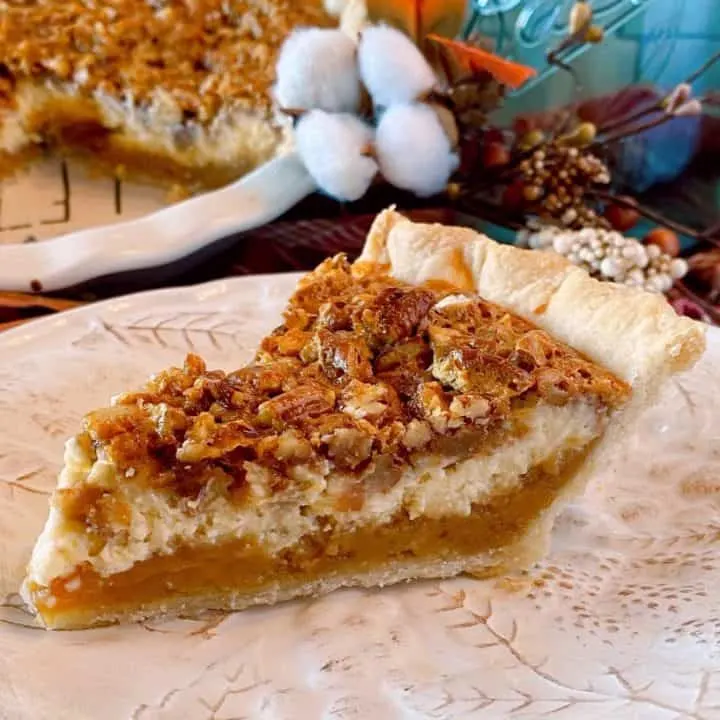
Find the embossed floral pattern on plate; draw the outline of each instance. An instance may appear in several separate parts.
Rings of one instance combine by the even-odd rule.
[[[45,519],[47,496],[54,485],[64,439],[77,429],[82,413],[166,365],[180,363],[188,349],[203,354],[212,365],[231,369],[247,360],[257,339],[278,317],[297,276],[245,278],[118,299],[34,323],[0,335],[0,424],[3,440],[0,457],[0,718],[91,720],[123,718],[252,719],[460,718],[709,719],[720,717],[720,560],[720,426],[712,399],[719,391],[720,334],[711,330],[708,353],[697,368],[668,387],[658,407],[644,417],[619,453],[614,467],[600,471],[582,501],[560,519],[551,558],[528,577],[480,582],[472,579],[414,584],[380,591],[344,591],[314,602],[299,602],[268,609],[70,633],[47,633],[34,627],[15,594],[33,542]]]

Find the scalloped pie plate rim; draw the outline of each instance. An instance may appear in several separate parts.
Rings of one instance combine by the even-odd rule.
[[[550,557],[525,576],[480,581],[471,578],[410,584],[378,591],[345,590],[320,599],[237,613],[70,632],[45,632],[22,610],[16,592],[34,541],[46,517],[48,495],[54,487],[64,440],[78,429],[82,414],[194,350],[213,366],[231,370],[249,359],[253,346],[277,319],[298,278],[297,274],[247,277],[122,297],[33,322],[0,334],[0,627],[0,717],[63,720],[167,719],[230,720],[340,719],[501,718],[711,720],[720,716],[720,422],[712,397],[720,392],[720,330],[709,330],[707,354],[694,369],[667,385],[657,406],[643,416],[618,452],[613,467],[599,468],[585,495],[558,519]]]
[[[170,205],[163,203],[158,188],[119,184],[85,175],[81,169],[66,161],[50,161],[0,185],[0,289],[11,291],[55,291],[106,275],[165,265],[181,259],[224,238],[256,228],[277,219],[317,188],[296,153],[288,153],[271,160],[237,181],[226,186]],[[23,234],[44,236],[39,242],[23,242],[17,239]],[[125,188],[125,208],[119,214],[118,195]],[[47,216],[50,206],[65,207],[52,211],[56,217]],[[71,220],[72,209],[79,220]],[[114,204],[108,199],[115,192]],[[56,228],[66,228],[59,235]]]

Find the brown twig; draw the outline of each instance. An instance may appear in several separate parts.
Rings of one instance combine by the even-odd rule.
[[[627,126],[623,126],[614,134],[606,135],[602,135],[593,142],[593,146],[602,146],[616,141],[625,139],[642,133],[659,126],[675,118],[673,114],[664,113],[660,116],[652,120],[636,125],[629,129],[622,129]]]
[[[717,51],[701,66],[695,71],[685,80],[685,84],[692,85],[695,81],[715,64],[720,58],[720,51]]]
[[[670,92],[654,103],[638,110],[633,113],[609,122],[598,128],[598,134],[606,134],[618,128],[624,127],[656,112],[662,112],[667,119],[673,116],[666,113],[664,105],[677,86]],[[692,85],[697,79],[714,65],[720,58],[720,51],[712,56],[701,66],[692,73],[682,82],[678,85]],[[700,101],[707,100],[704,96]]]
[[[702,241],[707,241],[713,244],[718,244],[713,241],[717,237],[720,242],[720,220],[703,231],[699,234],[698,239]]]
[[[621,197],[605,191],[597,189],[588,191],[588,195],[604,202],[610,203],[635,210],[640,214],[649,219],[659,224],[683,235],[699,240],[703,233],[687,226],[665,217],[661,214],[639,203],[633,199],[625,196]],[[720,246],[720,240],[717,244]],[[715,245],[714,241],[710,240]]]
[[[598,126],[598,134],[604,134],[625,126],[630,123],[633,123],[651,114],[662,111],[661,102],[655,102],[627,115],[609,121],[603,125]]]
[[[572,91],[577,92],[582,86],[574,68],[563,60],[559,56],[566,51],[581,47],[587,43],[585,37],[587,30],[587,26],[584,26],[571,35],[565,38],[552,50],[547,53],[546,60],[549,65],[558,67],[566,72],[571,76],[574,86]],[[563,122],[563,125],[567,125],[568,119],[567,116]]]

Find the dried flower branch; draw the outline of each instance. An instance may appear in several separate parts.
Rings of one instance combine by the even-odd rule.
[[[589,192],[590,195],[603,202],[633,209],[641,215],[663,226],[671,229],[681,234],[691,238],[698,239],[702,236],[702,232],[668,218],[656,211],[643,205],[632,198],[625,196],[618,196],[608,192],[598,189],[594,189]]]
[[[604,39],[604,29],[599,26],[592,24],[593,11],[589,1],[585,0],[577,0],[570,9],[568,26],[569,34],[553,49],[546,56],[547,63],[566,71],[572,78],[577,92],[581,87],[580,81],[574,69],[565,59],[569,53],[587,44],[598,44]]]
[[[692,84],[713,66],[720,58],[720,52],[718,52],[665,95],[653,103],[633,113],[601,125],[598,129],[598,143],[606,144],[639,133],[661,124],[675,117],[691,114],[700,114],[704,98],[692,98]],[[639,121],[649,116],[660,115],[647,123],[636,125]]]

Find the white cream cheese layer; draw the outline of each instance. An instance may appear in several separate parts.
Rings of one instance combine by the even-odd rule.
[[[98,92],[93,99],[100,121],[104,127],[112,128],[114,141],[153,153],[163,152],[180,164],[191,168],[209,165],[248,167],[264,162],[276,154],[287,151],[291,136],[289,120],[276,117],[271,122],[264,113],[253,113],[247,110],[227,111],[219,114],[208,127],[195,126],[184,142],[178,141],[178,129],[182,127],[182,112],[170,95],[158,89],[148,108],[141,109],[129,102],[123,102]],[[17,109],[0,116],[0,150],[12,154],[40,140],[26,129],[31,118],[65,99],[72,101],[78,90],[71,85],[56,86],[25,82],[18,87],[16,94]]]
[[[220,542],[249,535],[256,536],[269,551],[276,551],[294,544],[304,535],[318,529],[318,518],[328,506],[328,485],[338,478],[321,471],[309,472],[297,467],[295,478],[304,489],[292,495],[263,495],[268,470],[252,463],[247,464],[248,479],[253,490],[253,501],[241,509],[221,497],[191,511],[168,491],[141,489],[115,475],[114,467],[100,459],[92,464],[75,441],[66,444],[65,465],[59,479],[58,488],[72,487],[88,482],[113,488],[118,497],[129,504],[131,511],[129,527],[120,527],[98,555],[91,555],[88,536],[68,525],[57,507],[52,507],[45,527],[34,549],[29,567],[28,579],[42,586],[73,571],[79,564],[88,562],[102,576],[119,573],[156,554],[170,554],[177,545]],[[583,447],[599,434],[599,419],[593,407],[578,403],[561,407],[539,406],[528,420],[531,430],[522,437],[487,455],[449,464],[447,458],[428,458],[421,469],[409,467],[395,486],[386,492],[367,495],[363,510],[334,514],[341,526],[350,530],[356,527],[387,522],[402,508],[412,517],[426,516],[434,518],[469,515],[472,505],[518,485],[520,477],[535,465],[565,449]]]

